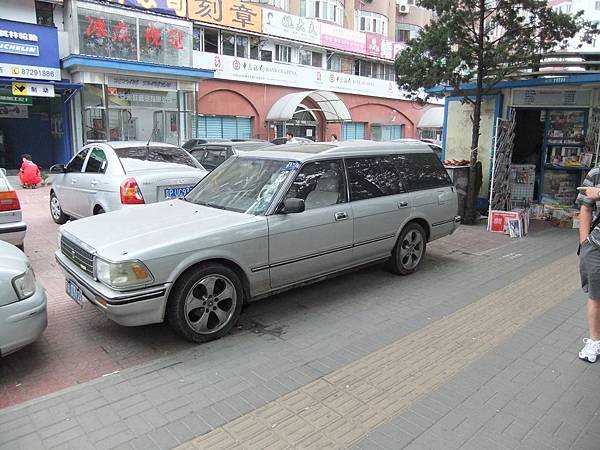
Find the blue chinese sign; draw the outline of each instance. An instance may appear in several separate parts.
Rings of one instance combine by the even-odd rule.
[[[186,17],[187,11],[187,0],[107,0],[111,3],[122,5],[128,7],[132,7],[154,12],[182,17]]]
[[[9,21],[0,19],[0,77],[36,79],[41,80],[61,80],[58,44],[58,37],[56,28],[32,24]]]

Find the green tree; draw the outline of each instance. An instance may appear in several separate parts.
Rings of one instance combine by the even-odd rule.
[[[442,86],[449,92],[462,97],[462,101],[471,104],[473,108],[472,120],[473,124],[470,157],[471,167],[475,167],[478,157],[482,98],[491,92],[498,83],[510,76],[519,75],[536,66],[545,54],[578,35],[587,41],[597,32],[596,26],[582,19],[582,12],[572,15],[564,14],[548,8],[546,0],[421,0],[419,5],[434,12],[434,18],[418,37],[408,42],[407,47],[398,55],[395,64],[399,87],[421,102],[433,96],[441,96],[445,93],[424,94],[429,89]],[[475,171],[471,170],[467,194],[465,223],[474,223],[476,219]],[[474,83],[476,87],[468,92],[463,89],[465,83]]]

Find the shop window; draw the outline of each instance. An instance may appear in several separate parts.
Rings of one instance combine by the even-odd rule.
[[[260,60],[263,61],[269,61],[269,62],[273,61],[273,52],[270,50],[261,50],[260,53]]]
[[[43,1],[35,1],[35,5],[36,19],[38,25],[54,26],[53,13],[54,4]]]
[[[342,139],[345,140],[365,139],[365,123],[355,122],[343,122],[342,125]]]
[[[322,53],[308,50],[300,49],[299,52],[299,63],[303,65],[318,67],[322,67]]]
[[[236,139],[252,138],[252,119],[248,117],[226,116],[204,116],[198,115],[193,122],[192,131],[192,136],[200,138],[213,138]]]
[[[371,125],[371,139],[374,141],[388,141],[402,138],[404,133],[403,132],[404,125]]]
[[[292,48],[288,46],[282,45],[277,44],[275,47],[275,60],[277,61],[290,63],[291,62],[291,58]]]
[[[222,39],[222,54],[231,56],[235,56],[235,35],[228,33],[223,32],[221,33]]]
[[[107,165],[107,161],[105,153],[103,150],[96,148],[92,148],[91,152],[86,165],[85,169],[85,173],[104,173],[106,169]]]
[[[388,158],[374,157],[368,158],[358,158],[346,159],[346,164],[350,189],[351,200],[356,201],[366,199],[398,194],[404,191],[404,188],[397,170],[391,163]]]
[[[443,166],[439,158],[433,153],[418,153],[416,154],[392,155],[391,162],[395,166],[401,177],[406,182],[408,189],[412,191],[430,189],[452,185],[452,182],[447,172]]]

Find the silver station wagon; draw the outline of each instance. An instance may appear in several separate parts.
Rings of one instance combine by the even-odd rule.
[[[448,175],[440,161],[425,143],[369,143],[289,145],[235,155],[211,172],[185,197],[71,222],[61,227],[56,258],[65,273],[67,293],[80,305],[93,304],[113,320],[128,327],[166,321],[184,338],[197,342],[218,338],[227,333],[238,320],[243,303],[367,264],[388,261],[392,272],[404,275],[415,272],[422,264],[428,242],[452,233],[459,223],[456,192]]]

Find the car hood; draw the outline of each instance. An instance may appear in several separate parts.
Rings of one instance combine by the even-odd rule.
[[[66,237],[81,241],[94,249],[100,255],[114,261],[134,258],[155,247],[169,248],[168,253],[175,252],[188,241],[218,233],[222,236],[226,235],[231,242],[236,240],[235,233],[222,233],[223,230],[234,228],[261,219],[256,216],[197,205],[183,200],[171,200],[119,210],[70,222],[61,226],[60,230]]]
[[[0,241],[0,272],[14,274],[23,273],[27,267],[28,260],[25,254],[13,245],[2,241]]]

